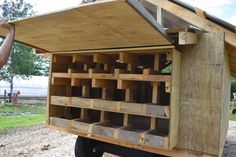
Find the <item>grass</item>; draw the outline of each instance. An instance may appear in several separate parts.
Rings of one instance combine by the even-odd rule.
[[[235,121],[236,121],[236,114],[231,114],[230,116],[230,120]]]
[[[45,106],[31,105],[20,105],[15,107],[11,105],[5,105],[0,104],[0,113],[9,112],[21,113],[24,112],[29,112],[33,115],[25,116],[0,116],[0,132],[6,131],[12,129],[17,128],[39,124],[44,122],[46,118],[45,111]]]
[[[20,113],[25,112],[29,112],[33,114],[45,114],[45,107],[41,105],[42,106],[36,105],[21,105],[14,107],[16,106],[10,105],[4,105],[0,104],[0,113],[9,112],[15,112]]]
[[[42,123],[45,121],[45,114],[37,114],[39,115],[22,116],[0,116],[0,132],[5,131],[12,129],[17,128],[28,126],[29,126]]]

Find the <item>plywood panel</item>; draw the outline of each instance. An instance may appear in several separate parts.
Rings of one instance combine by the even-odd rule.
[[[166,45],[170,44],[166,37],[164,30],[147,11],[143,8],[141,4],[136,1],[128,0],[108,0],[110,1],[99,2],[86,5],[59,12],[49,14],[12,22],[16,27],[16,32],[15,39],[19,41],[40,49],[51,52],[96,49],[143,46],[160,45]],[[6,32],[1,29],[0,31],[0,35],[4,36]]]
[[[192,46],[185,47],[182,51],[181,58],[181,92],[180,103],[179,126],[179,134],[178,147],[201,152],[218,155],[220,154],[219,148],[220,146],[220,132],[222,104],[222,92],[224,61],[224,33],[205,33],[199,36],[199,41],[196,45]]]

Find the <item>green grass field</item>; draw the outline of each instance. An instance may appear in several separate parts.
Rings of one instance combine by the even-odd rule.
[[[5,105],[0,104],[0,113],[8,112],[21,113],[26,112],[30,112],[31,114],[32,115],[24,116],[19,116],[21,115],[13,116],[0,116],[0,132],[6,131],[10,129],[23,127],[43,123],[45,120],[45,106],[33,105],[20,105],[16,107],[9,105],[3,106]]]
[[[231,114],[230,116],[230,120],[235,121],[236,121],[236,114]]]

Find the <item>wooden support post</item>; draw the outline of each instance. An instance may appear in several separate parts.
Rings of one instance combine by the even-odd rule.
[[[160,54],[155,54],[154,57],[154,71],[155,71],[159,72],[160,68]]]
[[[157,18],[157,22],[161,25],[163,25],[162,12],[162,8],[160,6],[156,6],[157,8],[157,15],[156,13]]]
[[[89,93],[90,87],[88,86],[82,86],[82,97],[89,97]]]
[[[107,120],[108,118],[108,112],[104,111],[101,111],[100,120],[100,122],[103,122]]]
[[[128,114],[125,113],[124,116],[123,126],[128,126]]]
[[[81,113],[80,117],[83,119],[87,118],[88,116],[88,109],[81,108]]]
[[[159,82],[152,82],[152,88],[153,86],[152,93],[152,103],[157,104],[157,102],[159,99]]]
[[[165,89],[166,93],[170,93],[171,91],[171,83],[169,82],[165,82]]]
[[[125,89],[125,101],[132,101],[133,99],[133,89],[132,88],[130,89]]]
[[[153,130],[156,128],[156,117],[151,117],[150,129]]]

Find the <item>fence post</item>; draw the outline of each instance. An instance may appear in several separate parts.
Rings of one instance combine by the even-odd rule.
[[[7,93],[6,95],[6,90],[4,90],[4,106],[6,103],[6,97]]]

